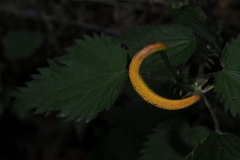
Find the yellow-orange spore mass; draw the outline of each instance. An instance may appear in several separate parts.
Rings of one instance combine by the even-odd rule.
[[[199,101],[200,97],[197,93],[189,97],[184,99],[176,100],[167,99],[158,95],[151,90],[146,84],[143,80],[139,72],[140,67],[144,59],[148,56],[159,51],[163,51],[167,49],[167,47],[164,43],[158,42],[145,47],[134,56],[130,64],[129,68],[129,72],[130,80],[134,88],[141,97],[146,101],[160,108],[166,109],[169,110],[176,110],[185,108]]]

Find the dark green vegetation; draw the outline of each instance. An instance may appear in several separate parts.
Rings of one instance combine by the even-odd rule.
[[[240,160],[240,135],[239,131],[240,121],[240,39],[238,35],[240,28],[235,27],[234,34],[226,36],[228,32],[221,30],[228,23],[219,23],[221,19],[216,20],[213,13],[209,13],[210,2],[203,3],[188,1],[182,3],[162,4],[145,2],[125,3],[121,2],[113,3],[121,8],[123,4],[130,7],[127,17],[135,16],[134,19],[139,19],[138,15],[147,11],[139,12],[139,6],[143,6],[147,9],[155,6],[158,10],[152,23],[136,23],[134,28],[127,27],[121,33],[117,30],[104,28],[103,20],[110,22],[107,18],[99,18],[100,12],[98,5],[102,6],[104,11],[110,3],[105,4],[79,1],[71,2],[39,2],[35,3],[24,0],[21,4],[12,0],[7,2],[0,1],[1,52],[0,67],[1,76],[0,91],[0,136],[0,159],[74,159],[107,160],[174,160],[178,159],[191,160]],[[168,46],[167,54],[177,73],[183,79],[179,82],[175,80],[159,55],[153,55],[146,59],[141,67],[142,76],[150,88],[164,97],[179,99],[190,93],[197,87],[201,88],[202,94],[201,101],[186,109],[175,111],[168,111],[157,108],[145,102],[141,98],[133,89],[128,79],[128,65],[135,53],[147,45],[156,42],[164,42]],[[80,15],[90,21],[77,21]],[[96,20],[100,25],[91,25]],[[89,20],[87,15],[92,16],[93,21]],[[220,9],[224,8],[221,1]],[[86,14],[79,14],[83,10]],[[165,16],[169,18],[159,20]],[[110,14],[106,12],[103,17]]]

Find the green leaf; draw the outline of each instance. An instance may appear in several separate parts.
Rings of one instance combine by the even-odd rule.
[[[27,83],[28,87],[20,88],[20,91],[14,94],[22,107],[31,108],[37,108],[36,113],[49,112],[53,110],[62,110],[57,117],[68,117],[67,120],[77,119],[77,121],[84,119],[88,121],[97,116],[99,112],[110,107],[114,103],[120,92],[127,77],[127,72],[125,71],[126,61],[126,53],[118,44],[114,43],[107,37],[103,35],[99,37],[95,35],[93,38],[86,36],[85,41],[78,45],[68,48],[67,51],[71,54],[53,60],[49,60],[50,67],[39,69],[40,75],[33,75],[35,81]]]
[[[149,140],[145,143],[145,148],[142,152],[143,154],[140,160],[157,160],[161,159],[168,160],[175,160],[184,158],[193,148],[194,146],[206,136],[208,132],[206,128],[200,126],[192,128],[190,128],[188,124],[186,122],[177,120],[174,120],[169,122],[161,124],[155,129],[154,128],[154,133],[149,136]]]
[[[240,56],[240,36],[238,36],[235,41],[233,38],[230,43],[231,44],[227,43],[223,51],[223,54],[221,63],[223,67],[223,71],[217,74],[215,80],[215,90],[222,98],[225,103],[224,104],[225,110],[230,110],[230,113],[234,116],[235,116],[240,113],[240,66],[239,62]]]
[[[14,31],[10,32],[4,37],[2,41],[5,47],[4,53],[6,58],[10,59],[14,59],[23,58],[28,56],[34,52],[34,50],[40,46],[42,42],[42,37],[38,35],[34,34],[30,32],[18,31]]]
[[[142,136],[135,133],[124,128],[113,128],[108,134],[94,149],[91,157],[90,160],[137,160],[139,157],[139,153],[141,146],[142,140]]]
[[[215,132],[211,132],[202,142],[199,142],[193,151],[193,152],[188,155],[185,160],[239,160],[240,158],[240,138],[235,136],[231,134],[226,133],[222,134],[219,134]]]
[[[206,17],[204,13],[200,7],[193,5],[186,5],[180,6],[176,4],[175,4],[171,6],[171,11],[172,15],[176,22],[182,25],[192,28],[194,33],[195,34],[200,38],[202,39],[208,43],[213,45],[216,49],[220,50],[217,44],[216,45],[216,40],[212,35],[210,31],[209,25],[206,20]]]
[[[176,26],[171,25],[167,26],[145,26],[136,28],[125,33],[118,37],[118,40],[126,44],[129,48],[129,54],[131,58],[139,51],[146,46],[153,43],[160,42],[164,42],[167,46],[167,53],[171,61],[174,65],[178,65],[186,62],[189,58],[196,50],[196,43],[194,37],[190,28],[178,25]],[[149,58],[144,61],[141,67],[141,72],[154,74],[163,76],[168,76],[170,75],[168,70],[164,64],[160,56],[155,54],[150,56]]]

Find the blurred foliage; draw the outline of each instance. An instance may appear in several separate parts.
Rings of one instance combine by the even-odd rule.
[[[34,33],[19,31],[11,31],[13,32],[9,32],[2,40],[2,42],[5,46],[5,48],[4,53],[6,58],[11,59],[25,58],[26,57],[33,53],[35,49],[39,47],[41,45],[42,41],[43,40],[41,36],[33,34]]]

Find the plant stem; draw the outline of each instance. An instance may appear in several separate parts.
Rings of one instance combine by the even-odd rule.
[[[211,106],[211,105],[204,94],[202,92],[201,96],[203,97],[204,101],[210,112],[214,122],[215,128],[215,132],[219,133],[220,135],[221,131],[219,129],[219,125],[218,121],[216,117],[216,115],[212,107]]]
[[[207,78],[212,77],[221,72],[223,71],[221,70],[222,71],[218,71],[204,75],[199,78]]]
[[[170,78],[165,77],[161,76],[154,75],[146,73],[142,73],[141,74],[143,77],[147,77],[152,79],[156,79],[157,80],[166,82],[170,81]]]
[[[182,79],[177,73],[170,60],[167,54],[166,55],[166,51],[164,51],[160,53],[161,56],[165,64],[170,71],[171,73],[177,81],[177,82],[182,83]]]

